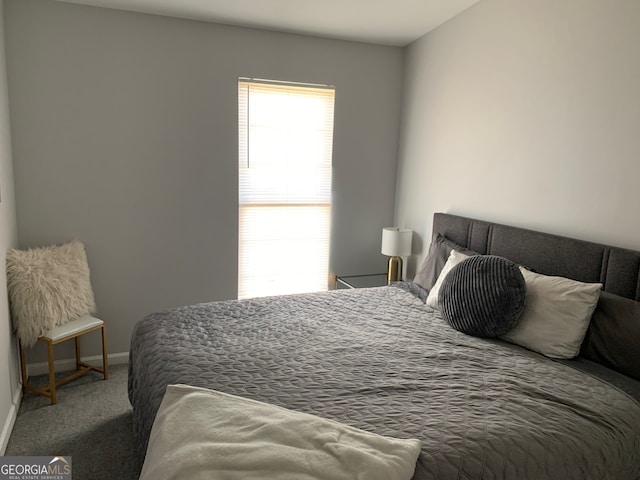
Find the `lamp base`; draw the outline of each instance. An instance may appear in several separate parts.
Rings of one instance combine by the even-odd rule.
[[[388,268],[388,273],[387,278],[388,280],[388,284],[391,284],[392,282],[401,281],[402,277],[402,270],[403,262],[401,257],[395,256],[389,257]]]

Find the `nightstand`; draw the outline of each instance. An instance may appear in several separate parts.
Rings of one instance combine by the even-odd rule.
[[[379,273],[377,274],[353,275],[346,276],[342,275],[337,275],[335,278],[335,289],[358,288],[363,288],[383,286],[387,286],[387,273]]]

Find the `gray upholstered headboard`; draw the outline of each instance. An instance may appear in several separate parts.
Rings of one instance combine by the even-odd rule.
[[[433,232],[438,233],[463,246],[483,254],[489,254],[502,256],[542,274],[567,277],[584,282],[600,282],[608,292],[640,301],[640,252],[544,233],[442,213],[435,213],[433,224]]]

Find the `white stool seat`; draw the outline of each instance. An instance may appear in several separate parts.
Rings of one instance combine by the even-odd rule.
[[[55,327],[49,330],[40,337],[51,340],[54,343],[63,338],[71,336],[75,336],[84,331],[89,329],[98,328],[104,324],[103,320],[90,316],[85,316]]]

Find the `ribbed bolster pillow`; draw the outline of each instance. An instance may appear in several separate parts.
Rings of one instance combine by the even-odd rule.
[[[470,257],[454,267],[445,278],[439,294],[439,299],[442,317],[455,329],[470,335],[481,337],[497,337],[506,333],[516,325],[524,309],[526,289],[525,281],[519,267],[514,263],[502,257],[487,255]]]

